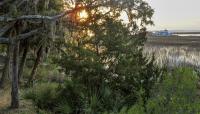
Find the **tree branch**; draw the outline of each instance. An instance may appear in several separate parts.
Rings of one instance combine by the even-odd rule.
[[[49,16],[35,15],[23,15],[19,17],[15,17],[17,18],[12,17],[0,16],[0,22],[10,22],[20,20],[41,20],[39,21],[44,20],[54,21],[59,19],[71,13],[73,13],[73,12],[78,10],[82,8],[75,8],[73,9],[67,10],[57,15],[53,16]],[[99,5],[90,6],[90,5],[84,7],[87,8],[96,8],[104,5],[100,4],[97,4]]]
[[[16,22],[11,22],[13,23],[8,24],[1,29],[0,30],[0,37],[4,35],[10,28],[12,28],[15,23]]]
[[[36,34],[43,28],[38,28],[40,29],[36,29],[31,31],[27,33],[21,34],[17,36],[16,40],[23,40],[30,37],[31,36]]]
[[[0,16],[0,21],[3,22],[10,22],[20,20],[46,20],[53,21],[63,17],[68,14],[73,12],[75,10],[68,10],[64,12],[54,16],[49,16],[35,15],[25,15],[15,18],[12,17]]]
[[[13,38],[17,41],[20,40],[23,40],[30,37],[31,36],[36,34],[43,28],[38,28],[40,29],[36,29],[26,33],[18,35],[18,36],[15,37],[17,38]],[[10,43],[9,38],[1,37],[0,38],[0,44],[6,44]]]
[[[9,39],[8,38],[0,37],[0,44],[8,44],[9,43]]]

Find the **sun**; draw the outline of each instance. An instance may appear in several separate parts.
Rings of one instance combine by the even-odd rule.
[[[87,11],[85,10],[87,9],[81,9],[81,10],[77,12],[77,20],[81,22],[83,22],[87,21],[87,20],[89,17],[89,15]]]
[[[89,17],[90,19],[89,11],[84,4],[76,4],[73,10],[73,12],[71,12],[68,16],[69,20],[70,20],[75,23],[79,24],[83,24],[88,21]]]

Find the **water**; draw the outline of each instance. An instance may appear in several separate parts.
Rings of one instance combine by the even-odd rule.
[[[154,52],[156,59],[156,64],[160,66],[167,65],[169,67],[187,66],[193,67],[200,68],[200,49],[196,48],[187,47],[169,46],[146,46],[144,49],[144,53],[148,55],[149,56],[153,54]]]
[[[172,35],[183,36],[200,36],[200,34],[174,34]]]

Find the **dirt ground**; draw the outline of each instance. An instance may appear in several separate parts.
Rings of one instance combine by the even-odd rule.
[[[27,101],[27,100],[20,99],[20,107],[17,109],[11,109],[9,108],[11,100],[10,91],[9,89],[4,89],[6,90],[0,90],[0,114],[36,114],[35,110],[31,101]]]
[[[0,91],[0,109],[2,109],[9,106],[10,102],[10,90],[5,90],[7,91],[1,90]]]

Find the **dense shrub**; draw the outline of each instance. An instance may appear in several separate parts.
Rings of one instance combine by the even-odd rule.
[[[197,88],[197,82],[199,79],[197,73],[193,70],[189,68],[179,68],[170,73],[168,73],[168,74],[165,78],[162,84],[159,85],[154,91],[155,95],[154,93],[153,98],[148,101],[147,108],[148,113],[153,114],[158,113],[167,114],[171,113],[178,114],[196,114],[200,112],[200,100],[198,96],[197,97],[197,92],[199,91]]]
[[[152,92],[151,97],[147,102],[146,106],[142,105],[140,100],[136,105],[135,105],[127,110],[127,108],[123,108],[120,112],[119,114],[198,114],[200,111],[200,99],[197,95],[198,90],[196,84],[197,86],[197,82],[199,79],[196,72],[193,70],[189,68],[178,68],[171,72],[168,72],[164,79],[162,83],[157,85],[157,86]]]
[[[194,70],[187,68],[179,68],[172,71],[167,72],[162,81],[162,83],[158,83],[151,91],[149,100],[148,98],[145,105],[143,97],[144,93],[144,89],[140,89],[136,94],[137,100],[132,106],[128,106],[129,103],[124,103],[125,99],[124,96],[120,95],[120,90],[116,91],[112,90],[108,85],[103,84],[98,90],[93,87],[87,87],[84,85],[77,82],[72,81],[68,81],[62,86],[58,88],[58,84],[40,84],[27,91],[24,98],[32,99],[38,108],[44,109],[46,110],[50,110],[55,113],[68,114],[72,114],[76,113],[83,114],[81,113],[92,114],[197,114],[200,110],[200,100],[197,95],[198,89],[196,85],[199,78]],[[132,95],[131,93],[126,95]]]
[[[61,72],[58,71],[60,70],[59,67],[54,64],[49,63],[51,62],[46,62],[42,64],[38,66],[38,67],[35,79],[34,81],[37,82],[54,82],[63,83],[65,79],[65,74]],[[32,68],[26,67],[24,68],[23,77],[23,81],[25,81],[29,79],[30,77],[31,72]]]
[[[24,91],[24,96],[22,96],[26,99],[30,99],[33,100],[34,104],[39,108],[42,109],[46,109],[50,110],[54,108],[55,106],[56,108],[56,106],[55,102],[58,95],[58,90],[57,92],[58,84],[52,83],[43,83],[41,84],[37,84],[33,87],[29,89]]]

